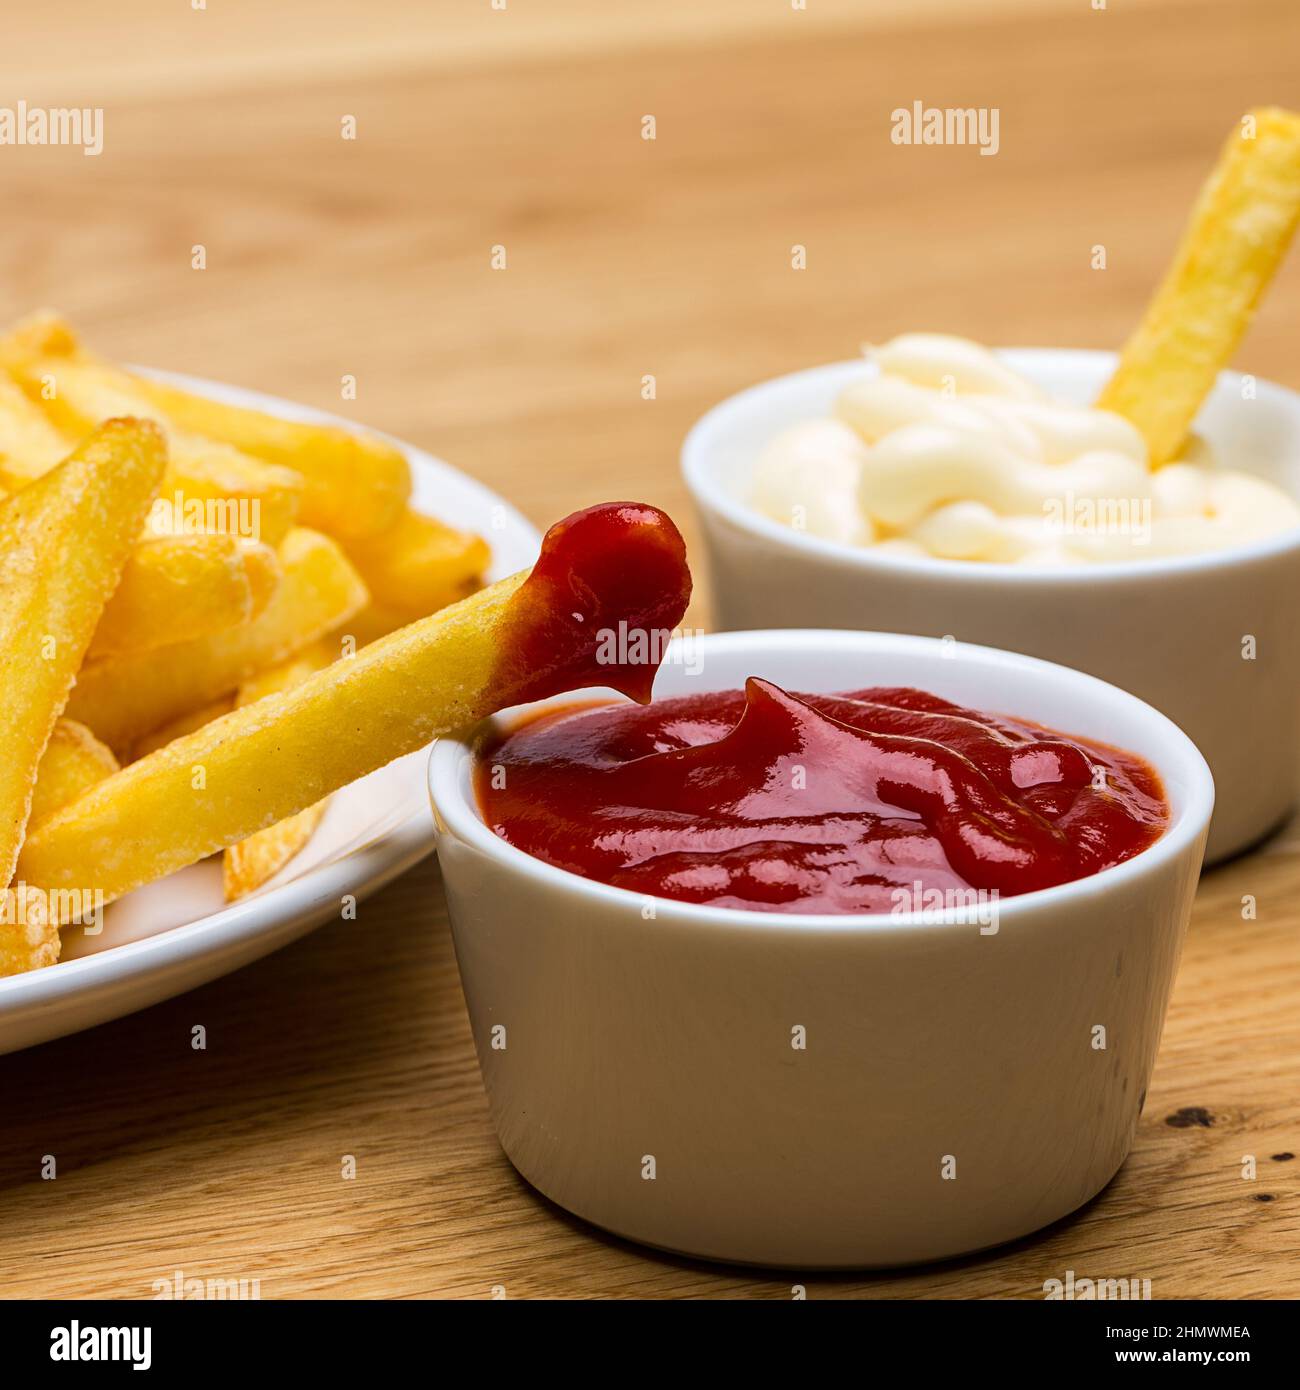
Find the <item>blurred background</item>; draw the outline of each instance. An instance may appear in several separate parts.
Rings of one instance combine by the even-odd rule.
[[[944,329],[998,344],[1119,345],[1171,251],[1191,199],[1237,117],[1253,104],[1296,104],[1300,83],[1300,5],[1280,0],[1004,0],[540,0],[205,0],[53,0],[8,10],[0,53],[0,102],[103,107],[104,150],[1,147],[0,318],[54,304],[108,355],[238,383],[345,413],[433,450],[510,496],[538,524],[616,492],[686,510],[675,457],[689,423],[717,398],[766,376],[845,356],[904,329]],[[913,104],[999,108],[1000,150],[892,145],[890,111]],[[1248,369],[1300,386],[1300,265],[1282,273],[1239,360]],[[339,400],[343,374],[357,376],[357,400]],[[207,269],[191,269],[192,246],[206,247]],[[806,270],[791,269],[793,246],[806,247]],[[1106,247],[1106,270],[1091,269],[1093,246]],[[507,269],[492,269],[492,247],[505,247]]]

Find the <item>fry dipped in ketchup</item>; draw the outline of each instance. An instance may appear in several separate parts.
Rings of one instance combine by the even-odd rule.
[[[311,806],[336,789],[444,734],[508,706],[590,686],[609,686],[647,701],[662,645],[653,643],[646,663],[603,662],[611,630],[666,631],[679,624],[692,590],[682,537],[668,516],[652,506],[612,502],[576,513],[549,529],[535,566],[373,643],[285,691],[234,711],[108,777],[37,827],[24,844],[17,873],[24,883],[44,890],[88,886],[113,899]]]

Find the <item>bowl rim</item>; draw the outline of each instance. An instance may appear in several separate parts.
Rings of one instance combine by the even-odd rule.
[[[1171,576],[1215,570],[1300,551],[1300,524],[1265,538],[1216,550],[1139,560],[1048,566],[903,555],[799,532],[755,510],[721,484],[712,468],[714,436],[736,417],[746,414],[771,388],[871,367],[865,359],[846,359],[769,378],[722,399],[696,420],[682,443],[680,469],[689,492],[702,515],[712,514],[752,537],[811,556],[837,561],[844,567],[870,573],[910,574],[937,582],[954,579],[963,584],[1042,584],[1054,587],[1077,583],[1085,575],[1088,583],[1117,583],[1144,577],[1156,582]],[[1118,355],[1108,350],[1052,347],[1004,347],[991,350],[1010,361],[1053,359],[1068,364],[1114,365]],[[1273,399],[1295,413],[1300,437],[1300,393],[1264,378],[1254,377],[1257,396]],[[1215,385],[1240,385],[1242,374],[1221,370]]]
[[[464,793],[465,772],[486,739],[512,727],[528,714],[575,702],[594,692],[577,691],[499,712],[468,728],[434,741],[426,774],[438,841],[448,833],[486,854],[503,868],[598,906],[620,909],[619,915],[639,922],[645,902],[654,901],[656,922],[708,924],[717,928],[874,933],[882,930],[968,928],[978,920],[968,908],[863,914],[786,913],[689,903],[612,886],[552,865],[506,842],[490,830],[472,796]],[[1095,702],[1110,701],[1137,713],[1177,748],[1177,772],[1187,783],[1187,802],[1160,839],[1128,860],[1078,880],[997,900],[998,932],[1006,923],[1069,903],[1080,904],[1163,867],[1192,851],[1199,836],[1203,845],[1215,801],[1211,771],[1196,745],[1172,720],[1133,694],[1073,668],[992,647],[962,643],[962,652],[1011,674],[1033,672],[1074,683],[1091,694]],[[933,654],[940,639],[898,634],[826,629],[771,629],[707,634],[697,640],[703,647],[731,651],[748,647],[827,648],[861,652],[880,650]],[[1172,751],[1160,766],[1141,749],[1130,749],[1151,762],[1165,783],[1174,758]],[[681,638],[671,643],[664,664],[672,661]]]

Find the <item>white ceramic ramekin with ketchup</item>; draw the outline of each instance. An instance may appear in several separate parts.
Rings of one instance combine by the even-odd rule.
[[[621,1236],[699,1257],[805,1268],[883,1266],[945,1258],[1020,1237],[1073,1211],[1103,1188],[1126,1158],[1145,1098],[1211,817],[1214,787],[1203,757],[1173,722],[1131,695],[1077,671],[1005,652],[914,637],[835,631],[733,633],[702,638],[683,663],[670,651],[656,684],[656,698],[738,688],[753,674],[796,692],[911,685],[974,708],[1018,717],[1139,754],[1158,772],[1171,810],[1168,830],[1138,855],[1088,878],[1002,900],[993,933],[961,913],[819,916],[734,910],[645,897],[558,869],[501,840],[483,820],[472,783],[477,748],[521,717],[509,712],[434,748],[429,771],[437,844],[461,975],[494,1125],[507,1156],[528,1181],[561,1206]]]
[[[720,404],[701,419],[684,442],[683,470],[701,517],[710,562],[716,623],[719,628],[826,627],[922,634],[1020,651],[1091,673],[1136,694],[1172,718],[1198,744],[1213,771],[1219,798],[1206,855],[1212,862],[1244,849],[1279,825],[1300,798],[1300,529],[1222,551],[1124,563],[1048,568],[892,555],[800,533],[757,512],[745,499],[747,481],[762,450],[788,426],[829,415],[842,389],[872,370],[863,360],[817,368],[763,383]],[[1300,499],[1300,395],[1261,381],[1244,391],[1242,377],[1224,372],[1195,425],[1225,465],[1261,476]],[[1090,403],[1115,366],[1112,353],[1020,348],[999,355],[1029,380],[1066,402]]]

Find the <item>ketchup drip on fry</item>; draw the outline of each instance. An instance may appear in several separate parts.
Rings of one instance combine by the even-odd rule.
[[[503,638],[497,683],[516,692],[517,703],[529,702],[574,689],[608,685],[642,704],[648,701],[667,639],[685,612],[692,586],[683,538],[665,512],[645,504],[618,502],[598,505],[573,514],[549,528],[531,573],[512,598]]]
[[[558,867],[639,893],[740,908],[824,913],[887,912],[900,906],[897,893],[976,889],[1007,897],[1081,878],[1132,857],[1155,841],[1168,823],[1168,811],[1155,770],[1134,755],[1011,719],[966,709],[914,689],[870,689],[843,695],[793,695],[753,677],[743,691],[667,700],[644,708],[600,705],[549,713],[521,726],[482,754],[478,796],[488,825],[510,843]]]

